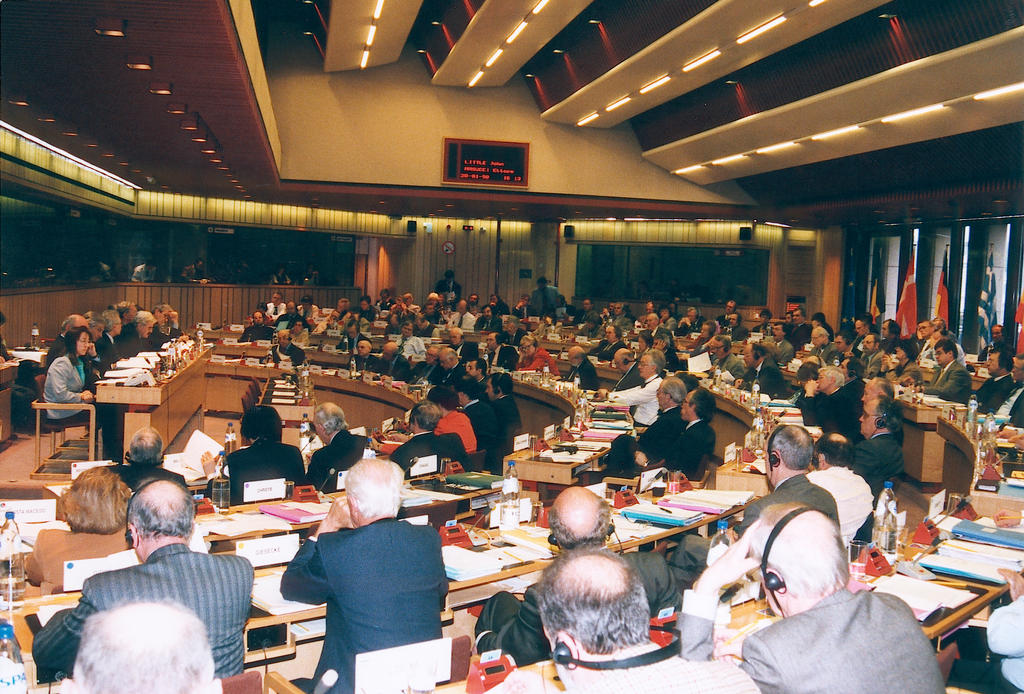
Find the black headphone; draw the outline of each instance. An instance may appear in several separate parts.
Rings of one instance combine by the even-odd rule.
[[[875,421],[875,427],[879,429],[884,428],[888,428],[887,423],[887,418],[883,415],[879,415],[881,416],[876,416]]]
[[[665,646],[658,649],[627,658],[598,661],[585,661],[574,658],[568,645],[560,640],[556,641],[552,653],[552,660],[557,664],[573,668],[580,666],[590,669],[599,670],[624,669],[648,665],[660,662],[679,655],[681,651],[681,644],[678,630],[672,629],[672,641]]]
[[[772,529],[766,541],[761,560],[761,571],[765,588],[772,593],[785,591],[786,585],[784,578],[777,573],[768,569],[768,561],[770,552],[776,539],[787,524],[799,515],[814,510],[808,507],[800,507],[789,512],[778,521]]]
[[[773,469],[781,465],[782,461],[781,457],[777,451],[773,450],[769,452],[767,460],[770,468]]]

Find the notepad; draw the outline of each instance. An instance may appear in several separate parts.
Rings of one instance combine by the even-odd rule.
[[[875,592],[892,595],[901,599],[908,605],[919,619],[923,618],[941,607],[953,609],[973,599],[975,595],[970,591],[921,580],[898,574],[878,578],[874,583]]]
[[[252,595],[252,604],[258,608],[272,615],[284,615],[312,609],[317,606],[304,603],[287,600],[282,595],[280,590],[281,574],[275,573],[255,578],[253,582]]]

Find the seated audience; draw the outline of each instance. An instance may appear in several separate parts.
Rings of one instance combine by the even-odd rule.
[[[317,405],[313,418],[313,427],[324,446],[312,453],[306,475],[308,483],[325,493],[337,491],[337,474],[349,469],[363,457],[366,443],[366,438],[350,434],[344,412],[336,403],[325,402]]]
[[[163,441],[158,431],[151,427],[143,427],[133,434],[125,464],[111,466],[110,471],[118,475],[125,484],[134,492],[149,481],[156,479],[163,479],[187,486],[183,475],[163,468]]]
[[[104,557],[129,548],[125,540],[125,513],[131,492],[118,476],[104,466],[84,470],[57,500],[58,516],[63,517],[71,530],[48,529],[40,530],[32,552],[26,555],[26,571],[28,582],[39,587],[42,595],[63,591],[64,561]]]
[[[298,485],[307,483],[301,452],[295,446],[282,443],[282,423],[279,415],[273,407],[257,405],[244,413],[241,421],[240,430],[243,442],[247,446],[227,455],[223,473],[230,479],[230,503],[234,505],[245,503],[244,494],[245,483],[283,478]]]
[[[499,337],[505,333],[487,333],[485,340],[487,351],[485,356],[488,367],[491,371],[497,368],[507,371],[511,371],[515,370],[519,357],[515,347],[503,343],[499,341]]]
[[[154,600],[150,602],[133,602],[93,615],[86,621],[82,631],[82,643],[75,661],[75,679],[62,681],[61,690],[65,694],[200,694],[222,694],[222,683],[215,679],[214,661],[205,625],[194,613],[177,605]]]
[[[604,337],[596,346],[591,349],[589,354],[596,357],[600,361],[611,361],[616,353],[619,349],[625,349],[626,345],[622,339],[622,331],[617,325],[609,324],[604,327]]]
[[[383,375],[389,376],[396,381],[409,381],[412,375],[412,367],[407,360],[399,351],[397,343],[393,341],[388,341],[382,346],[381,355],[377,361],[376,368],[377,372]]]
[[[433,455],[437,456],[440,470],[441,459],[446,458],[460,462],[465,467],[468,463],[467,454],[459,436],[452,433],[437,435],[435,429],[442,416],[441,408],[432,402],[425,400],[414,405],[410,412],[409,423],[411,437],[397,448],[389,457],[407,473],[418,458]]]
[[[270,357],[275,365],[279,364],[283,359],[290,359],[293,366],[297,366],[305,362],[305,352],[293,343],[291,331],[287,329],[277,330],[277,343],[271,350]]]
[[[688,391],[685,399],[680,405],[680,413],[683,424],[683,429],[676,442],[669,450],[665,459],[665,466],[670,470],[683,472],[686,477],[697,483],[705,471],[704,466],[714,454],[716,435],[710,424],[717,408],[713,394],[699,387]]]
[[[854,459],[851,469],[867,481],[871,489],[873,497],[877,498],[886,480],[892,480],[904,471],[903,451],[900,439],[903,417],[901,407],[893,401],[883,397],[878,397],[873,400],[865,402],[861,419],[861,431],[864,439],[855,445]]]
[[[918,351],[917,341],[910,339],[903,340],[897,339],[892,344],[882,361],[881,374],[891,382],[904,386],[920,386],[923,382],[923,375],[916,361]]]
[[[484,395],[485,385],[468,374],[455,383],[455,390],[462,412],[468,417],[476,439],[477,447],[486,451],[485,465],[488,470],[501,470],[501,441],[498,422],[493,408]]]
[[[455,350],[449,347],[442,347],[439,353],[438,362],[441,368],[441,374],[437,385],[453,386],[455,382],[465,375],[465,369],[459,360],[458,355]]]
[[[950,338],[941,338],[934,346],[934,358],[937,363],[931,382],[925,386],[923,393],[930,395],[934,395],[948,401],[967,404],[972,392],[972,384],[971,377],[964,366],[957,361],[957,346]]]
[[[735,385],[746,390],[751,390],[754,382],[758,382],[761,393],[772,398],[788,397],[790,388],[771,354],[771,348],[763,343],[747,343],[744,347],[742,358],[747,369],[742,378],[737,380]]]
[[[439,384],[444,375],[444,371],[439,363],[440,347],[437,345],[432,345],[426,349],[423,361],[417,363],[413,369],[412,378],[413,383],[419,385],[435,385]]]
[[[638,361],[633,354],[631,350],[624,348],[616,352],[611,363],[612,368],[622,374],[612,389],[612,392],[618,392],[631,389],[644,383],[644,379],[640,375],[638,369]]]
[[[632,476],[648,465],[659,465],[670,457],[674,457],[676,448],[686,423],[681,416],[681,405],[686,401],[687,390],[680,378],[669,376],[661,381],[656,390],[656,399],[659,410],[655,420],[647,429],[635,437],[627,434],[620,435],[613,440],[606,458],[606,472],[613,475]]]
[[[448,589],[438,533],[432,528],[395,520],[401,505],[402,471],[396,463],[380,460],[363,460],[352,467],[346,478],[346,496],[335,500],[328,516],[299,550],[282,577],[281,592],[286,599],[317,605],[327,602],[325,642],[312,682],[319,681],[325,671],[332,668],[340,674],[334,692],[354,691],[356,654],[441,638],[440,615]]]
[[[83,625],[88,617],[131,601],[150,600],[175,603],[194,612],[205,625],[213,652],[217,677],[228,677],[243,672],[243,632],[251,610],[251,596],[254,571],[248,560],[234,555],[210,555],[191,551],[187,544],[194,530],[194,504],[191,494],[179,485],[158,479],[140,489],[127,508],[127,523],[132,546],[142,565],[97,574],[85,580],[78,606],[56,613],[35,636],[32,648],[33,659],[38,668],[71,672],[82,637]],[[216,590],[202,589],[216,585]]]
[[[657,390],[662,380],[660,374],[664,368],[664,356],[659,350],[649,350],[640,358],[637,370],[641,380],[640,384],[628,389],[610,392],[605,389],[597,390],[597,400],[605,399],[614,403],[630,405],[633,412],[634,423],[641,426],[649,426],[653,424],[658,414]]]
[[[572,345],[567,353],[570,370],[562,380],[568,382],[576,382],[579,388],[586,390],[596,390],[601,386],[594,366],[588,358],[584,349],[578,345]]]
[[[522,338],[519,345],[520,359],[516,369],[522,371],[533,371],[542,372],[546,370],[555,376],[559,375],[558,364],[552,355],[540,346],[536,338],[531,335],[527,335]]]
[[[486,380],[484,389],[494,411],[498,426],[500,446],[499,450],[502,458],[512,452],[513,437],[520,432],[522,427],[522,422],[518,407],[512,395],[513,391],[513,379],[506,373],[492,373]]]
[[[732,340],[726,335],[717,335],[708,341],[707,346],[712,358],[713,365],[716,370],[720,370],[723,377],[726,381],[731,383],[736,379],[742,379],[747,369],[741,357],[732,352]]]
[[[939,694],[946,690],[934,650],[907,604],[895,596],[865,590],[854,594],[846,589],[849,578],[847,555],[835,519],[796,503],[765,507],[758,520],[729,550],[705,571],[691,590],[686,592],[680,625],[683,657],[695,660],[708,660],[713,652],[712,631],[721,590],[758,566],[770,606],[782,619],[748,636],[739,644],[742,657],[740,668],[750,675],[762,693],[817,694],[824,692],[907,692]]]
[[[859,421],[861,410],[860,394],[850,389],[844,389],[845,377],[840,367],[826,366],[819,370],[817,381],[808,380],[804,385],[804,397],[798,403],[806,426],[820,426],[824,433],[838,432],[854,443],[861,440]]]
[[[807,478],[814,484],[827,490],[833,497],[836,503],[841,534],[845,544],[849,543],[864,525],[869,531],[872,523],[868,520],[873,511],[875,497],[870,487],[863,477],[852,471],[854,459],[854,446],[839,433],[824,434],[815,445],[814,462],[815,469],[808,473]],[[870,539],[870,532],[867,532],[868,537],[859,537],[859,539]]]
[[[266,324],[266,317],[263,311],[257,310],[252,313],[250,317],[250,324],[245,329],[239,339],[239,342],[254,342],[258,340],[272,340],[274,336],[274,329],[270,326]]]
[[[1008,347],[1001,350],[991,349],[988,354],[987,367],[990,377],[980,386],[976,392],[979,413],[988,413],[997,411],[1009,395],[1016,388],[1012,374],[1013,366],[1013,355]]]
[[[460,327],[453,327],[448,330],[450,348],[451,347],[457,354],[460,362],[464,364],[479,357],[479,348],[477,342],[466,342],[463,331]]]
[[[441,410],[442,415],[435,428],[434,433],[438,436],[450,433],[456,434],[461,441],[466,452],[471,454],[477,450],[477,441],[472,424],[468,416],[459,410],[459,400],[454,388],[446,386],[435,386],[428,391],[426,399],[437,405]],[[461,382],[465,375],[455,382]]]
[[[135,315],[133,323],[135,328],[129,331],[124,329],[115,343],[121,358],[127,358],[136,356],[141,352],[153,351],[151,338],[156,322],[152,313],[139,310]]]
[[[62,338],[65,353],[54,360],[48,367],[44,387],[43,398],[46,402],[68,404],[73,403],[92,404],[96,400],[93,391],[95,387],[96,375],[93,369],[93,363],[89,356],[92,346],[91,336],[87,327],[69,329]],[[84,423],[88,421],[87,413],[84,411],[47,409],[47,416],[52,420],[66,420],[76,418]]]
[[[538,608],[539,595],[538,586],[534,585],[527,589],[521,601],[508,592],[499,592],[486,602],[475,627],[477,651],[482,652],[498,648],[511,655],[519,667],[550,658],[550,644]],[[568,487],[560,493],[551,507],[549,517],[551,535],[562,553],[598,551],[604,547],[611,531],[611,510],[607,502],[583,487]],[[631,552],[623,555],[623,561],[637,574],[639,593],[643,595],[643,613],[645,622],[667,607],[679,609],[680,593],[663,557],[655,552]]]

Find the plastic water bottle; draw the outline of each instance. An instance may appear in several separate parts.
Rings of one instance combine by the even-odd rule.
[[[211,483],[211,500],[214,506],[221,512],[226,512],[230,505],[230,480],[224,476],[223,471],[225,459],[225,453],[223,450],[218,454],[216,466],[216,475]]]
[[[502,483],[501,504],[499,526],[501,530],[517,529],[519,525],[519,505],[520,489],[518,473],[514,461],[509,461]]]
[[[37,323],[33,323],[31,330],[31,345],[32,349],[39,349],[40,345],[40,333],[39,328]]]
[[[15,513],[8,510],[5,514],[5,521],[0,528],[0,593],[0,608],[7,610],[15,609],[21,605],[25,590],[25,579],[24,559],[20,534],[18,527],[14,520]]]
[[[27,679],[20,650],[15,637],[13,625],[4,621],[0,626],[0,694],[25,694],[27,690]]]
[[[876,547],[891,560],[895,557],[897,550],[898,523],[897,518],[897,500],[893,490],[893,485],[892,481],[885,481],[883,490],[880,494],[876,507],[872,540]]]
[[[228,422],[227,429],[225,434],[223,452],[225,456],[231,454],[238,448],[237,437],[236,433],[234,429],[233,422]]]
[[[304,457],[310,454],[312,443],[312,428],[308,418],[308,414],[304,412],[299,427],[299,448]]]
[[[732,545],[732,541],[728,533],[728,521],[724,519],[717,520],[717,530],[714,536],[711,538],[707,558],[707,564],[709,566],[719,559],[728,549]]]
[[[197,329],[196,335],[198,346],[199,351],[201,352],[205,349],[204,332],[202,329]]]
[[[755,379],[751,387],[752,398],[755,410],[756,411],[760,411],[761,405],[761,388],[758,381]]]
[[[977,422],[978,402],[976,396],[972,394],[968,403],[967,424],[968,433],[970,438],[975,438],[977,434]]]

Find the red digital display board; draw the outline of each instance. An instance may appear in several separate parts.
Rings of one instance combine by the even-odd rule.
[[[527,187],[528,183],[529,143],[468,140],[444,138],[444,159],[443,182],[468,185]]]

